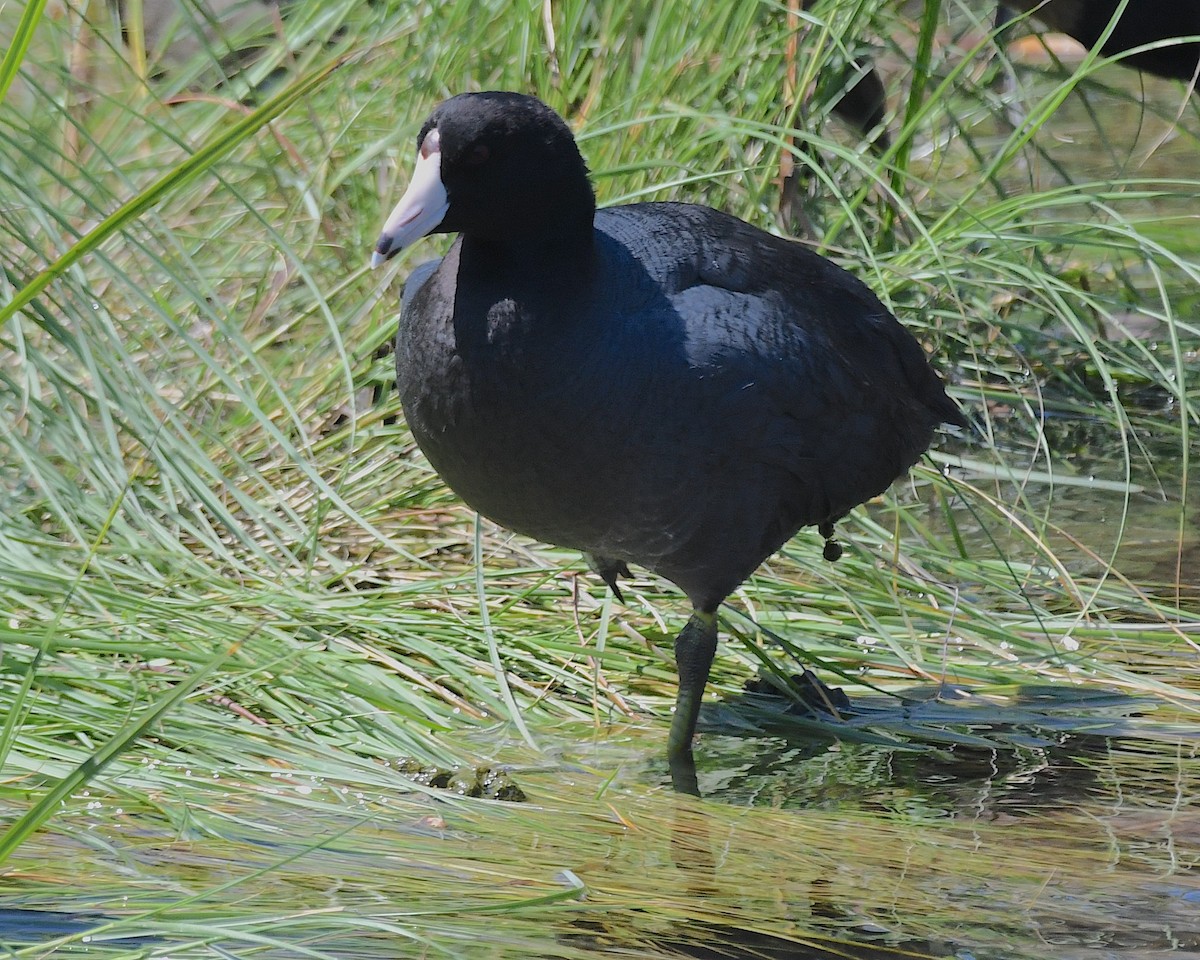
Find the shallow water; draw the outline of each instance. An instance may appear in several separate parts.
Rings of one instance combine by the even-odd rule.
[[[543,750],[534,757],[480,734],[475,751],[499,750],[514,760],[513,775],[530,799],[525,803],[463,802],[444,792],[412,793],[404,779],[380,767],[369,785],[279,776],[273,798],[230,782],[191,788],[189,822],[173,826],[122,799],[93,795],[72,805],[10,864],[23,880],[0,913],[0,941],[14,947],[64,938],[101,956],[118,947],[115,937],[154,936],[128,945],[142,956],[293,956],[303,947],[331,957],[800,957],[1119,958],[1196,955],[1200,948],[1200,823],[1196,811],[1200,738],[1170,736],[1165,715],[1159,735],[1142,739],[1046,734],[1045,744],[1006,751],[893,749],[704,735],[699,752],[704,801],[673,794],[659,759],[663,730],[650,727],[534,731]],[[39,883],[39,862],[61,865],[68,857],[74,868]]]
[[[1054,462],[1047,461],[1043,450],[1027,437],[1005,436],[1003,423],[997,424],[996,440],[1010,476],[991,480],[968,468],[960,474],[987,489],[1003,502],[1020,502],[1028,509],[1031,520],[1041,517],[1045,524],[1039,534],[1073,574],[1094,577],[1118,573],[1153,597],[1183,608],[1200,608],[1200,474],[1181,460],[1179,437],[1123,437],[1118,429],[1098,420],[1059,418],[1045,423],[1042,431],[1054,451]],[[960,532],[977,556],[1028,555],[1029,541],[1008,525],[982,521],[964,510],[956,514]],[[957,452],[952,442],[940,445],[951,464]]]

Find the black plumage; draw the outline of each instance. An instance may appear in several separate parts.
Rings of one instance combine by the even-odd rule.
[[[1053,29],[1067,34],[1089,48],[1096,46],[1108,30],[1109,34],[1099,50],[1105,57],[1114,57],[1143,46],[1173,39],[1200,35],[1200,3],[1195,0],[1128,0],[1122,10],[1120,0],[1006,0],[998,8],[998,22],[1003,23],[1012,18],[1008,8],[1030,13]],[[1188,41],[1172,43],[1126,55],[1119,60],[1123,65],[1163,77],[1188,81],[1195,79],[1200,58],[1200,42]],[[1109,32],[1109,25],[1119,13],[1119,17]]]
[[[450,487],[480,513],[527,536],[582,551],[610,586],[634,563],[673,581],[689,597],[695,612],[676,643],[681,689],[668,747],[671,758],[690,762],[691,738],[715,646],[717,607],[759,564],[805,525],[830,525],[856,505],[882,492],[922,455],[938,422],[964,422],[917,343],[860,280],[798,243],[775,237],[712,208],[680,203],[643,203],[596,211],[586,170],[566,123],[540,101],[508,92],[457,96],[438,107],[421,130],[414,184],[389,219],[376,251],[377,263],[426,232],[460,233],[444,260],[415,270],[406,288],[397,344],[397,368],[404,413],[421,450]]]

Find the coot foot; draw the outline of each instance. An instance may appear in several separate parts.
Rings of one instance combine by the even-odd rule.
[[[835,539],[835,527],[833,521],[825,521],[819,525],[819,532],[825,541],[823,549],[823,558],[829,562],[835,562],[841,558],[843,551],[841,544]]]

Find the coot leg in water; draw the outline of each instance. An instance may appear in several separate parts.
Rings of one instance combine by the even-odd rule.
[[[695,611],[675,642],[680,689],[667,747],[677,788],[696,791],[690,745],[717,641],[717,607],[731,592],[802,526],[817,525],[829,541],[834,520],[884,490],[922,455],[940,422],[964,423],[920,347],[863,283],[814,252],[708,207],[680,203],[640,203],[597,211],[586,167],[565,121],[535,97],[488,91],[454,97],[438,106],[420,129],[412,183],[388,218],[371,261],[377,265],[429,232],[459,234],[444,259],[415,269],[404,292],[395,354],[405,419],[423,452],[448,485],[478,512],[524,535],[582,551],[612,587],[634,562],[677,584]]]

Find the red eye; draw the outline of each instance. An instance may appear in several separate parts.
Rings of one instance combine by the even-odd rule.
[[[490,150],[486,145],[478,144],[470,149],[463,158],[463,162],[470,166],[479,166],[486,162],[490,156]]]

